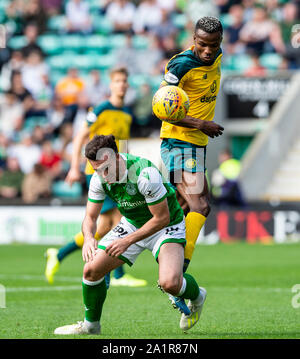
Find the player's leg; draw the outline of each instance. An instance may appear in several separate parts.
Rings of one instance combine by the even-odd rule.
[[[58,270],[61,262],[69,255],[75,251],[83,247],[84,239],[82,232],[78,232],[74,237],[74,239],[59,249],[53,248],[48,248],[46,253],[47,259],[45,274],[47,281],[52,285],[54,281],[54,277]],[[111,227],[110,216],[105,214],[99,216],[99,223],[95,237],[98,240],[104,236],[104,235],[110,231]]]
[[[185,250],[184,272],[186,270],[191,259],[199,233],[204,224],[210,209],[208,202],[208,187],[205,175],[205,170],[206,148],[197,146],[190,143],[174,139],[163,139],[161,146],[161,157],[169,174],[170,181],[177,190],[177,197],[186,215],[186,238],[187,244]]]
[[[113,273],[113,278],[111,278],[110,283],[111,286],[121,286],[138,287],[145,286],[147,285],[147,281],[143,279],[138,279],[127,273],[125,273],[125,269],[124,266],[119,266],[121,267],[116,268]],[[112,224],[112,228],[115,228],[118,224],[120,222],[121,216],[120,212],[115,208],[115,209],[110,212],[111,220]],[[110,275],[106,275],[106,279],[107,281],[107,277]]]
[[[45,274],[47,281],[52,285],[54,281],[54,277],[58,270],[61,262],[69,255],[75,251],[82,248],[84,242],[84,238],[82,232],[79,232],[75,235],[73,240],[62,247],[59,250],[55,248],[48,248],[46,254],[47,260]],[[114,202],[108,198],[105,199],[99,218],[96,232],[95,237],[98,240],[105,236],[109,232],[113,226],[112,213],[118,212],[115,202]],[[106,277],[106,283],[109,288],[109,273]],[[87,176],[87,182],[89,177]],[[120,219],[120,216],[117,217]]]
[[[177,184],[177,189],[181,196],[186,202],[189,208],[189,212],[186,217],[186,239],[187,243],[185,249],[185,254],[184,271],[186,271],[195,248],[196,241],[210,211],[209,200],[209,193],[207,181],[204,172],[195,172],[195,173],[183,171],[182,176],[182,182]]]
[[[191,328],[199,321],[201,313],[206,297],[206,292],[204,288],[199,287],[195,279],[189,274],[182,272],[184,257],[184,250],[182,244],[176,243],[164,243],[161,247],[158,257],[159,267],[159,281],[160,285],[164,291],[174,296],[184,299],[189,299],[188,307],[190,311],[189,315],[182,314],[180,322],[180,329],[187,330]]]
[[[47,258],[45,273],[45,277],[49,284],[53,284],[55,275],[59,269],[61,262],[69,255],[77,250],[82,248],[84,242],[84,238],[82,232],[78,232],[71,241],[64,246],[59,249],[53,248],[48,248],[46,252],[46,260]],[[92,175],[86,175],[86,184],[88,189]]]
[[[107,273],[124,263],[123,261],[118,258],[114,258],[107,255],[105,251],[99,250],[91,262],[85,264],[83,272],[82,287],[83,300],[85,309],[85,317],[83,322],[79,322],[76,324],[63,326],[55,329],[54,334],[66,335],[75,334],[100,334],[100,321],[102,313],[103,305],[106,299],[107,289],[104,278]]]

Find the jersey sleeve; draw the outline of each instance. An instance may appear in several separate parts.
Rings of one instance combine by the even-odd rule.
[[[103,203],[106,196],[106,194],[104,190],[100,180],[97,174],[95,173],[94,173],[91,179],[89,187],[88,196],[88,201],[96,203]]]
[[[147,167],[141,171],[140,175],[139,175],[137,183],[140,193],[144,196],[146,201],[148,205],[153,205],[161,202],[165,199],[167,195],[167,191],[163,183],[162,176],[156,168],[152,167]]]
[[[166,65],[164,78],[162,83],[164,83],[167,85],[171,85],[178,86],[180,82],[184,76],[189,70],[189,68],[184,61],[182,57],[179,56],[174,58],[169,61],[167,65]]]
[[[99,115],[105,110],[107,109],[107,104],[106,102],[94,108],[90,108],[87,114],[86,118],[87,124],[89,127],[93,125],[97,120]]]
[[[96,122],[97,118],[97,117],[93,110],[89,110],[91,111],[88,111],[86,118],[87,125],[90,127],[92,125]]]

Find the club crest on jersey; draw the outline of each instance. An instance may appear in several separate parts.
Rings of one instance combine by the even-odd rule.
[[[191,169],[196,167],[197,163],[195,159],[191,158],[189,158],[189,159],[185,161],[185,165],[187,169],[188,168]]]
[[[136,194],[137,192],[135,185],[131,183],[127,183],[125,189],[126,187],[126,191],[129,195],[133,195],[132,196]]]
[[[210,88],[210,89],[212,93],[216,92],[217,86],[216,80],[214,80]]]

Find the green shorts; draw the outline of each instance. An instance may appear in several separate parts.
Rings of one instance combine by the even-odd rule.
[[[206,168],[205,164],[206,158],[206,146],[198,146],[194,144],[187,142],[175,139],[170,138],[166,138],[162,140],[161,147],[161,157],[167,170],[170,175],[170,181],[174,186],[174,182],[172,179],[175,172],[182,171],[193,172],[191,173],[200,172],[204,172],[205,174]]]
[[[107,196],[106,197],[103,204],[100,214],[104,214],[110,210],[111,210],[118,207],[117,206],[116,202],[115,202]],[[92,175],[86,175],[86,180],[87,186],[89,189],[90,180],[91,182]]]
[[[166,243],[178,243],[185,247],[186,242],[185,235],[185,220],[183,219],[180,223],[170,226],[166,227],[150,236],[131,245],[127,249],[123,254],[118,257],[130,266],[133,264],[140,253],[147,249],[151,251],[155,259],[157,260],[161,246]],[[127,221],[125,217],[122,217],[118,225],[114,228],[101,239],[98,243],[98,248],[104,250],[108,245],[114,241],[122,238],[138,230],[134,225]]]

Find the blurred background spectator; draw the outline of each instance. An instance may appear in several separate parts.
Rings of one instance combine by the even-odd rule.
[[[39,31],[38,26],[34,23],[29,23],[25,25],[24,33],[25,39],[24,38],[25,44],[21,49],[22,53],[25,58],[33,51],[39,51],[42,56],[43,54],[42,48],[38,45],[37,40],[39,35]]]
[[[109,70],[115,66],[127,66],[130,85],[125,101],[135,115],[131,134],[136,137],[158,136],[159,121],[153,119],[151,112],[151,100],[160,83],[166,64],[171,57],[192,45],[195,22],[201,17],[207,15],[219,17],[224,28],[222,72],[238,74],[245,76],[264,76],[277,71],[292,71],[300,69],[299,33],[300,15],[300,2],[295,0],[143,0],[13,0],[0,3],[0,19],[6,30],[7,47],[0,50],[0,174],[6,173],[4,178],[17,178],[20,172],[26,175],[26,184],[35,177],[45,184],[42,193],[56,195],[52,185],[63,180],[64,173],[68,170],[72,147],[72,140],[84,121],[88,108],[96,106],[109,97]],[[23,195],[27,202],[35,201],[41,194]],[[5,194],[20,196],[20,187]],[[271,55],[274,62],[265,61]]]
[[[90,33],[92,29],[91,19],[89,12],[89,6],[87,2],[82,0],[71,0],[67,2],[66,6],[67,28],[66,30],[70,33]]]
[[[108,95],[108,89],[106,85],[103,82],[101,78],[101,74],[99,70],[95,69],[92,69],[89,74],[89,76],[86,85],[85,93],[88,98],[90,102],[91,106],[96,106],[100,103],[107,99]]]
[[[16,50],[12,52],[10,60],[4,64],[1,71],[0,80],[0,85],[2,90],[9,90],[12,85],[12,80],[13,72],[16,71],[21,71],[24,64],[24,59],[22,51],[18,50]]]
[[[266,76],[267,72],[267,69],[260,63],[260,59],[259,54],[254,51],[250,51],[252,52],[249,52],[251,60],[251,64],[249,68],[244,72],[244,75],[248,77],[261,77]]]
[[[48,66],[46,64],[38,51],[34,50],[28,54],[26,58],[25,63],[21,70],[22,76],[22,80],[25,88],[32,94],[35,99],[39,98],[47,85]]]
[[[133,29],[136,34],[142,34],[147,32],[153,30],[161,24],[162,20],[162,11],[158,4],[157,4],[155,0],[142,0],[140,4],[138,5],[137,10],[135,14],[133,25]]]
[[[229,15],[231,19],[230,25],[229,25],[225,31],[225,33],[227,44],[227,52],[230,54],[236,54],[245,52],[245,47],[243,42],[241,41],[240,36],[240,32],[244,25],[244,10],[242,6],[238,4],[234,5],[232,5],[229,9]]]
[[[106,13],[107,18],[110,20],[113,26],[113,32],[118,33],[125,33],[131,31],[136,9],[134,4],[127,0],[115,0],[110,3],[107,8]]]
[[[35,164],[39,162],[41,154],[41,148],[37,144],[33,142],[33,139],[30,133],[24,133],[21,142],[16,144],[11,145],[8,150],[8,156],[16,158],[18,161],[22,172],[26,174],[30,173],[33,169]]]
[[[0,130],[2,134],[8,138],[13,139],[16,132],[22,128],[22,123],[23,119],[24,111],[22,104],[18,99],[16,95],[10,89],[4,93],[0,94]]]
[[[30,204],[36,202],[40,198],[46,198],[50,196],[51,192],[51,179],[48,172],[43,165],[39,164],[35,164],[31,172],[25,175],[22,185],[22,198],[25,203]]]
[[[23,172],[20,169],[19,164],[17,159],[12,157],[8,157],[6,162],[6,166],[5,170],[1,173],[0,178],[0,196],[6,198],[16,198],[21,193],[21,189],[24,176]]]
[[[56,85],[55,92],[58,98],[60,98],[64,106],[76,105],[76,104],[81,93],[83,92],[85,85],[84,81],[79,76],[77,68],[70,68],[68,71],[67,76],[61,79]]]
[[[63,0],[41,0],[41,3],[42,7],[47,15],[49,16],[53,16],[57,15],[61,12],[62,8]]]
[[[238,178],[240,173],[240,162],[236,159],[232,158],[231,152],[228,150],[223,150],[219,156],[219,168],[213,171],[211,181],[211,190],[214,203],[220,206],[225,207],[230,207],[234,206],[241,207],[245,207],[246,203],[240,187]]]
[[[253,17],[249,22],[245,23],[240,32],[240,40],[245,43],[247,50],[252,50],[256,52],[260,55],[264,53],[266,49],[270,52],[275,51],[279,53],[284,53],[284,44],[282,39],[279,25],[269,18],[266,9],[262,5],[256,4],[253,13]]]

